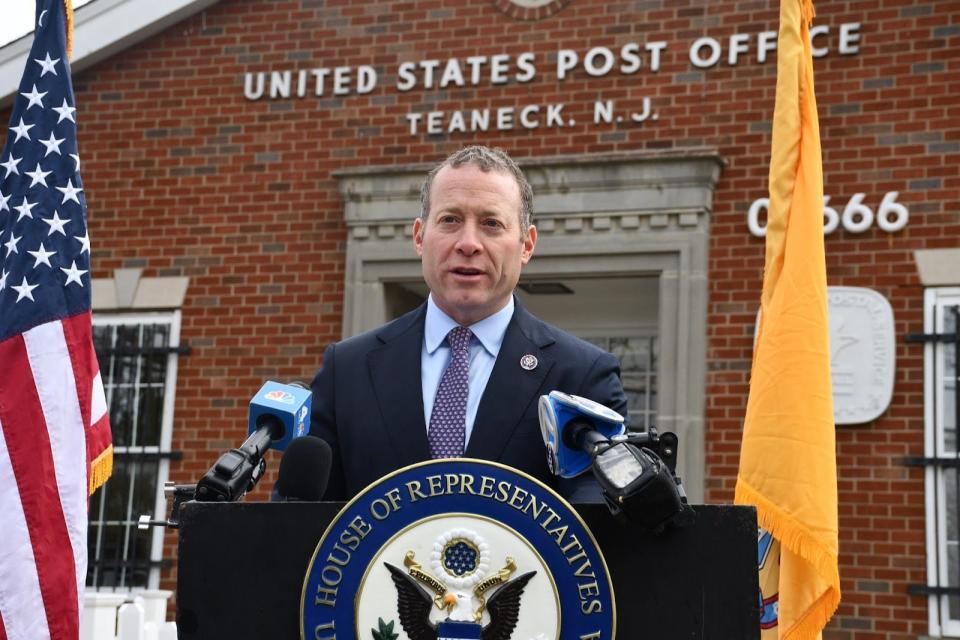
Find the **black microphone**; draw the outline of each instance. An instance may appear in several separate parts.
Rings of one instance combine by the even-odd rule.
[[[587,399],[554,391],[540,398],[540,421],[551,470],[557,475],[568,479],[590,468],[600,487],[602,494],[613,515],[623,515],[645,529],[659,531],[669,524],[683,525],[689,523],[693,515],[679,478],[675,473],[678,438],[670,432],[661,435],[653,426],[643,433],[624,432],[621,417],[607,408]]]
[[[196,487],[195,500],[207,502],[230,502],[238,500],[255,486],[265,470],[264,456],[274,437],[276,426],[272,421],[264,420],[263,426],[259,428],[239,447],[223,454],[209,471],[201,478]],[[282,437],[282,431],[277,434]]]
[[[309,431],[309,419],[312,394],[300,384],[287,385],[267,381],[251,401],[248,425],[249,436],[242,445],[223,454],[209,471],[201,478],[196,487],[195,501],[230,502],[238,500],[246,493],[252,490],[263,475],[266,464],[264,457],[269,448],[284,450],[291,443]]]
[[[281,460],[275,490],[282,501],[320,501],[327,488],[332,464],[332,450],[327,442],[315,436],[304,436],[291,442]]]
[[[609,437],[596,430],[592,422],[581,417],[570,420],[562,432],[561,439],[564,445],[571,449],[583,451],[589,453],[596,450],[597,446],[609,443]]]

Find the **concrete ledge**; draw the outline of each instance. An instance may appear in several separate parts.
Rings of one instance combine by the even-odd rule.
[[[960,248],[953,249],[922,249],[914,251],[914,257],[922,284],[926,287],[960,285]]]
[[[94,279],[92,285],[92,307],[94,311],[134,311],[172,309],[182,308],[189,281],[188,277],[156,277],[140,278],[140,269],[119,269],[113,278]]]

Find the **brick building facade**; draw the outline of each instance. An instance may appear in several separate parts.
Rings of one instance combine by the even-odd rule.
[[[423,166],[470,142],[503,147],[529,167],[544,217],[539,248],[545,263],[532,279],[569,276],[584,263],[563,267],[582,235],[591,247],[609,237],[635,238],[643,249],[634,260],[624,247],[618,263],[596,276],[689,277],[684,257],[676,268],[655,266],[660,251],[642,238],[677,240],[693,261],[690,294],[673,308],[695,318],[672,350],[661,344],[660,359],[682,358],[683,344],[702,353],[658,383],[664,404],[671,381],[681,380],[695,401],[676,399],[690,420],[682,428],[693,451],[695,494],[708,502],[732,501],[763,266],[764,242],[748,229],[748,209],[765,194],[776,70],[769,32],[777,28],[776,3],[753,0],[556,1],[532,10],[504,0],[396,2],[222,0],[74,74],[95,277],[120,281],[122,270],[139,269],[141,278],[187,278],[178,338],[193,351],[177,361],[171,449],[183,455],[169,464],[170,480],[194,482],[222,451],[240,442],[248,398],[265,379],[311,379],[327,344],[384,317],[412,291],[384,285],[370,308],[369,282],[354,279],[358,264],[371,273],[370,253],[411,245],[398,272],[407,280],[414,249],[401,223],[417,214],[412,186]],[[906,333],[923,332],[930,288],[960,284],[960,186],[960,3],[934,0],[845,0],[818,4],[815,71],[823,149],[825,193],[839,213],[857,192],[875,213],[889,191],[910,211],[904,228],[886,232],[876,220],[857,234],[841,223],[826,239],[829,284],[871,288],[889,301],[894,312],[896,366],[892,402],[876,420],[837,428],[843,601],[825,637],[852,640],[917,638],[938,633],[928,596],[908,594],[908,586],[928,584],[928,499],[924,467],[904,465],[905,457],[924,457],[927,431],[924,346],[905,342]],[[698,187],[696,203],[677,195],[650,209],[625,183],[636,177],[652,195],[672,188],[673,167]],[[609,167],[624,201],[577,215],[577,207],[597,196],[596,168]],[[667,289],[655,283],[654,329],[670,318]],[[176,537],[165,536],[162,557],[175,559]],[[175,562],[160,578],[166,589],[175,585]],[[577,199],[564,201],[566,176]],[[923,278],[924,259],[940,274]]]

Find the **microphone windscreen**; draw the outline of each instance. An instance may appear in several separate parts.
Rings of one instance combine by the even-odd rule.
[[[332,450],[326,441],[314,436],[307,435],[293,440],[284,453],[280,463],[276,488],[277,492],[283,500],[306,501],[320,501],[326,490],[332,465]]]

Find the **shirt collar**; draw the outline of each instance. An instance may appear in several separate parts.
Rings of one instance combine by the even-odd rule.
[[[499,311],[468,327],[487,352],[493,357],[497,357],[515,307],[512,295],[506,306]],[[459,325],[436,305],[431,294],[428,298],[424,332],[424,342],[428,353],[433,354],[444,341],[448,332]]]

